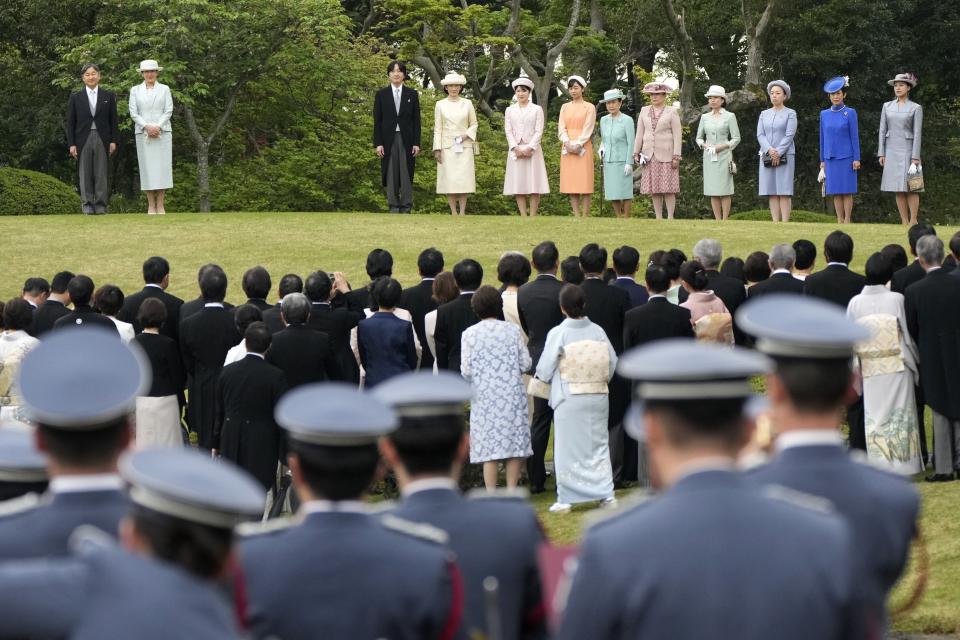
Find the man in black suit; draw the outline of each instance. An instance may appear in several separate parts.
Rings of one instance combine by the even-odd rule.
[[[618,357],[623,352],[623,331],[625,314],[630,307],[629,296],[625,290],[615,286],[607,286],[601,278],[607,264],[607,250],[594,242],[583,247],[579,255],[580,264],[585,277],[584,282],[580,285],[586,297],[585,313],[590,321],[603,328]],[[635,480],[637,471],[635,462],[637,457],[636,441],[625,435],[622,423],[629,402],[630,386],[627,380],[615,374],[609,384],[609,406],[608,425],[609,445],[615,486],[622,486],[624,482]]]
[[[272,281],[269,272],[263,267],[259,265],[247,270],[244,274],[242,280],[242,288],[247,298],[246,304],[252,304],[264,312],[272,307],[266,300],[272,286]]]
[[[59,330],[71,327],[97,327],[119,337],[119,331],[111,319],[99,313],[91,307],[90,302],[95,290],[95,285],[92,279],[85,275],[79,274],[70,280],[68,287],[68,293],[73,304],[73,311],[56,320],[54,324],[54,329]]]
[[[866,283],[865,277],[850,270],[847,266],[853,257],[854,243],[852,238],[844,232],[838,230],[829,234],[824,241],[823,253],[828,264],[824,269],[809,276],[804,283],[804,294],[830,301],[846,309],[850,299],[861,292]]]
[[[796,279],[803,281],[812,273],[815,263],[817,255],[816,247],[811,241],[804,239],[797,239],[792,245],[796,255],[792,272]]]
[[[133,324],[135,330],[138,334],[143,330],[137,318],[140,307],[145,299],[152,298],[157,298],[163,303],[167,311],[167,318],[160,330],[161,335],[166,335],[175,341],[179,341],[179,325],[180,311],[184,301],[166,291],[169,285],[169,277],[170,267],[168,262],[164,257],[155,256],[149,258],[143,263],[142,270],[145,285],[142,290],[125,298],[123,305],[118,315],[119,320]]]
[[[205,301],[202,292],[202,284],[203,277],[206,271],[212,268],[223,271],[218,264],[209,263],[200,267],[198,271],[198,285],[201,289],[201,295],[194,299],[183,303],[180,309],[179,321],[180,325],[187,318],[203,309],[205,305]],[[228,310],[233,310],[233,305],[224,301],[222,307]]]
[[[310,382],[339,381],[343,380],[339,364],[330,345],[329,337],[325,333],[311,329],[306,324],[310,316],[311,304],[307,296],[301,293],[292,293],[284,297],[281,307],[282,318],[286,328],[274,334],[270,348],[266,355],[266,361],[284,371],[288,385],[291,389]]]
[[[83,66],[81,73],[85,88],[71,95],[68,103],[67,118],[67,137],[70,155],[79,161],[80,190],[83,214],[106,214],[109,201],[108,166],[109,156],[115,154],[119,140],[119,134],[116,97],[114,93],[99,87],[100,71],[97,65],[89,63]]]
[[[350,344],[351,331],[365,315],[361,312],[351,311],[344,307],[336,308],[331,306],[330,301],[333,283],[327,273],[318,270],[308,276],[305,285],[305,293],[311,304],[311,309],[307,324],[309,328],[327,335],[333,352],[337,360],[342,379],[346,382],[359,384],[359,369]],[[345,284],[341,284],[345,290]]]
[[[24,283],[21,296],[28,304],[30,308],[31,319],[29,327],[26,330],[29,335],[36,337],[36,333],[34,325],[34,318],[39,308],[47,299],[50,294],[50,285],[47,280],[41,277],[30,277]]]
[[[930,482],[952,480],[960,467],[960,324],[956,321],[960,314],[960,279],[954,277],[940,266],[944,257],[943,242],[935,236],[927,234],[917,242],[918,260],[926,272],[924,278],[908,287],[905,294],[905,307],[908,330],[918,346],[920,378],[926,402],[933,411],[934,461],[935,473],[927,478]]]
[[[405,288],[402,293],[399,307],[408,311],[411,315],[415,332],[421,345],[427,345],[424,322],[426,314],[436,309],[437,305],[432,296],[432,289],[435,278],[443,270],[444,262],[442,252],[432,247],[421,252],[418,257],[417,264],[421,282],[414,286]],[[420,369],[427,371],[432,370],[434,359],[430,349],[424,347],[421,358]]]
[[[648,298],[648,292],[642,285],[636,282],[635,276],[639,268],[640,254],[636,248],[626,245],[613,250],[613,267],[617,277],[610,284],[625,290],[628,294],[631,308],[644,304]]]
[[[564,284],[556,276],[559,266],[559,252],[553,241],[543,241],[535,247],[531,255],[532,266],[537,272],[537,277],[519,288],[517,296],[518,313],[522,327],[528,337],[528,348],[532,361],[531,372],[536,370],[549,331],[561,323],[564,317],[559,306],[559,293]],[[533,455],[527,458],[527,471],[530,493],[544,492],[545,472],[544,458],[548,445],[553,412],[546,399],[534,397],[531,424],[531,434]]]
[[[768,262],[771,272],[770,277],[751,286],[748,291],[748,298],[753,299],[766,295],[777,293],[785,293],[802,295],[804,291],[804,282],[798,279],[793,275],[792,270],[795,261],[796,253],[791,245],[783,243],[773,246],[769,255]]]
[[[623,342],[624,351],[658,340],[681,337],[694,339],[694,333],[689,310],[669,302],[665,295],[671,284],[669,277],[664,269],[658,265],[652,265],[646,269],[645,280],[650,296],[646,304],[628,311],[624,319]]]
[[[460,292],[457,298],[438,307],[435,332],[436,360],[439,369],[446,369],[459,374],[461,362],[461,338],[463,331],[479,321],[470,304],[473,294],[482,285],[483,271],[482,267],[477,261],[467,258],[454,265],[453,274]]]
[[[388,76],[391,84],[377,92],[374,105],[374,122],[373,143],[381,164],[381,184],[385,188],[390,213],[409,213],[412,207],[413,183],[416,156],[420,153],[421,121],[418,91],[404,86],[403,82],[407,79],[406,67],[403,62],[393,60],[388,65]]]
[[[34,316],[32,336],[40,337],[48,331],[52,330],[56,320],[70,313],[68,306],[71,302],[67,288],[75,274],[68,271],[61,271],[56,274],[50,283],[50,293],[44,302],[38,307]]]
[[[274,335],[283,330],[285,326],[282,316],[282,312],[281,307],[283,299],[291,293],[303,293],[303,280],[296,274],[291,273],[283,276],[278,286],[278,302],[271,307],[263,311],[263,321]]]
[[[917,258],[917,243],[920,238],[929,235],[937,236],[934,226],[924,223],[919,223],[910,227],[908,231],[908,242],[911,255],[915,257],[913,262],[905,267],[895,272],[891,280],[891,291],[903,294],[910,285],[922,279],[926,273]]]
[[[210,450],[218,445],[214,437],[214,417],[217,379],[223,367],[227,352],[241,340],[231,312],[224,308],[223,302],[227,289],[227,276],[221,268],[210,264],[203,272],[199,283],[205,307],[180,321],[180,347],[185,371],[188,376],[188,403],[186,414],[189,428],[199,434],[199,447]]]
[[[718,271],[722,261],[722,247],[719,241],[712,239],[701,239],[693,247],[693,259],[699,261],[706,272],[708,280],[708,289],[713,291],[721,300],[734,317],[739,306],[746,300],[746,291],[742,281],[722,274]],[[734,318],[734,332],[736,344],[744,344],[746,337],[738,327]],[[686,292],[681,286],[681,293]]]

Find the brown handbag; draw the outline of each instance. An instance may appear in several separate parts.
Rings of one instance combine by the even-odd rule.
[[[924,190],[924,181],[922,173],[919,172],[913,175],[907,177],[907,185],[909,192],[916,192]]]

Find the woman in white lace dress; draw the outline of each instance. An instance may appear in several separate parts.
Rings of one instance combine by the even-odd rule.
[[[470,415],[470,462],[483,464],[484,483],[488,490],[496,489],[499,461],[506,461],[507,488],[516,488],[524,461],[532,452],[526,398],[522,375],[533,364],[522,333],[517,325],[497,318],[503,314],[503,304],[500,292],[487,284],[479,288],[471,299],[471,306],[480,321],[463,332],[461,340],[461,373],[473,386],[473,397]]]

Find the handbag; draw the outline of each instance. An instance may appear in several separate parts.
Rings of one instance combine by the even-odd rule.
[[[915,174],[908,176],[907,181],[907,185],[909,192],[918,192],[924,190],[924,181],[922,173],[919,172]]]
[[[551,387],[550,383],[545,382],[535,377],[532,377],[529,382],[527,388],[527,394],[531,396],[543,399],[549,399]]]
[[[762,162],[765,167],[773,167],[773,162],[769,152],[765,152],[762,156]],[[787,164],[786,156],[780,156],[779,162],[779,166],[783,166]]]
[[[474,141],[473,143],[472,141],[472,147],[474,156],[476,156],[480,155],[480,147],[479,142]]]
[[[730,175],[736,175],[737,173],[737,166],[734,160],[730,159],[728,163],[728,171]]]

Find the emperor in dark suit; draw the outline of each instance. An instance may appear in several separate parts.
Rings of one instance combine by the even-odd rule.
[[[412,209],[413,182],[416,157],[420,151],[421,131],[421,118],[418,94],[415,90],[402,85],[407,76],[405,63],[394,60],[388,64],[388,75],[392,84],[377,92],[374,104],[374,122],[373,143],[381,162],[381,182],[386,191],[390,212],[408,212]]]
[[[85,64],[81,72],[85,88],[71,95],[68,103],[67,118],[67,140],[70,154],[79,160],[80,187],[83,214],[106,214],[109,201],[108,168],[108,159],[116,150],[119,140],[119,135],[116,96],[113,92],[99,87],[100,75],[99,68],[94,64]]]

